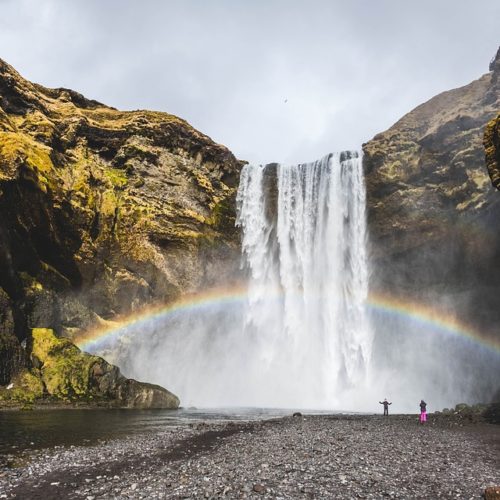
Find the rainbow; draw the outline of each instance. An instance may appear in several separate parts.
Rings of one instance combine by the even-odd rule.
[[[375,312],[388,315],[392,317],[398,317],[415,323],[424,328],[428,328],[434,331],[438,331],[445,335],[461,337],[490,350],[500,354],[500,336],[487,335],[485,332],[481,332],[473,327],[462,322],[451,312],[436,308],[426,304],[394,297],[387,294],[379,293],[374,293],[369,295],[368,307]]]
[[[106,321],[100,326],[92,330],[83,332],[74,338],[74,342],[83,350],[95,351],[123,335],[126,331],[135,330],[139,331],[159,320],[166,320],[179,315],[206,312],[227,307],[241,307],[248,299],[248,293],[246,288],[242,286],[236,286],[229,288],[223,288],[211,289],[202,293],[187,295],[172,303],[149,307],[116,321]],[[431,329],[444,335],[460,337],[500,354],[500,339],[489,336],[461,322],[449,312],[434,308],[426,304],[394,297],[387,294],[375,293],[369,296],[367,303],[370,310],[375,313],[387,315],[415,323],[422,328]],[[272,291],[265,296],[269,300],[281,300],[283,296],[277,291]]]
[[[95,329],[83,332],[77,335],[73,340],[82,350],[92,350],[98,348],[105,343],[119,337],[128,330],[142,327],[159,320],[166,320],[177,315],[208,311],[218,308],[243,305],[248,296],[246,287],[237,285],[229,288],[217,288],[206,290],[205,292],[185,295],[178,300],[167,304],[155,305],[144,308],[137,312],[113,321],[105,321]]]

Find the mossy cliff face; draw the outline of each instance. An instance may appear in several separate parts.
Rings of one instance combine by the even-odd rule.
[[[71,337],[82,329],[89,328],[149,303],[170,301],[182,294],[235,278],[239,256],[239,239],[234,227],[234,201],[241,165],[228,150],[197,131],[184,121],[166,113],[143,111],[122,112],[90,100],[71,90],[45,88],[27,81],[0,59],[0,367],[0,385],[8,383],[17,370],[27,364],[32,342],[30,328],[52,328],[59,335]]]
[[[9,387],[0,391],[0,397],[3,401],[33,403],[46,396],[65,401],[84,401],[98,403],[106,403],[129,408],[177,408],[180,400],[168,391],[158,386],[124,378],[117,367],[109,364],[102,358],[83,353],[66,338],[57,338],[51,329],[37,328],[32,330],[32,368],[23,370],[16,374]]]
[[[440,94],[407,114],[387,131],[379,134],[363,146],[367,188],[369,224],[375,273],[372,285],[397,294],[419,295],[428,300],[447,295],[465,318],[491,325],[500,319],[500,234],[497,229],[500,216],[500,198],[491,184],[485,164],[483,136],[486,126],[500,111],[500,52],[490,66],[490,72],[466,86]]]
[[[494,187],[500,190],[500,114],[488,123],[485,130],[484,141],[483,139],[486,155],[486,162],[491,181]]]

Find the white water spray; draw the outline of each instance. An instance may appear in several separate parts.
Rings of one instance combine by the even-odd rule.
[[[368,272],[366,244],[365,191],[361,162],[356,152],[328,155],[318,162],[293,166],[246,166],[242,171],[237,199],[238,221],[242,234],[242,259],[248,280],[248,296],[227,295],[194,307],[180,308],[166,315],[155,316],[121,329],[120,338],[110,337],[110,342],[94,348],[93,352],[104,356],[121,367],[125,375],[164,386],[179,396],[184,406],[213,407],[270,407],[368,411],[381,410],[377,402],[385,396],[394,402],[393,411],[417,411],[419,399],[424,398],[434,410],[462,401],[475,402],[498,388],[498,356],[444,335],[440,327],[413,321],[411,315],[400,315],[372,306],[367,312]]]
[[[368,287],[366,244],[365,193],[361,162],[355,151],[330,155],[317,162],[293,166],[245,166],[242,171],[237,201],[238,216],[237,223],[242,229],[243,264],[248,272],[248,300],[239,306],[222,303],[206,312],[171,316],[166,323],[154,322],[125,337],[120,346],[114,345],[111,358],[121,366],[125,374],[163,385],[179,395],[184,406],[247,406],[330,409],[362,409],[371,355],[372,335],[365,309]]]
[[[242,172],[238,197],[238,221],[243,233],[242,248],[245,262],[249,269],[249,300],[245,315],[244,338],[249,344],[252,362],[251,378],[264,394],[273,394],[268,404],[316,408],[337,406],[344,390],[364,384],[371,354],[372,334],[364,307],[368,292],[368,278],[366,246],[365,194],[361,162],[356,152],[329,155],[318,162],[293,166],[245,166]],[[273,290],[280,293],[282,301],[268,301]]]

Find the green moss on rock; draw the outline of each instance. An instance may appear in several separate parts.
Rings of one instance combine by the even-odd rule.
[[[0,401],[4,401],[24,405],[30,405],[40,399],[44,396],[44,386],[39,373],[36,369],[30,370],[24,369],[15,376],[7,387],[0,388]]]
[[[83,353],[73,344],[69,340],[62,338],[57,338],[52,330],[47,328],[35,328],[32,330],[33,344],[32,356],[36,358],[35,363],[41,363],[41,374],[43,382],[49,394],[60,398],[67,399],[82,397],[88,397],[91,391],[90,378],[90,372],[94,364],[99,361],[98,357]]]
[[[113,406],[129,408],[178,408],[180,401],[175,395],[161,387],[125,378],[117,367],[107,363],[104,359],[83,352],[66,338],[57,338],[53,330],[46,328],[33,328],[32,333],[33,344],[32,355],[33,365],[37,367],[36,373],[25,372],[20,382],[16,384],[16,391],[11,393],[17,401],[30,402],[41,396],[43,387],[49,396],[66,401],[104,401]]]
[[[104,360],[99,361],[101,368],[95,372],[96,358],[87,357],[66,341],[41,328],[50,327],[59,332],[76,332],[95,327],[99,322],[152,303],[172,301],[184,293],[191,293],[202,287],[216,286],[237,274],[239,259],[239,239],[234,227],[235,198],[239,168],[243,165],[224,146],[217,144],[183,120],[165,113],[142,111],[118,111],[67,89],[48,89],[25,80],[11,67],[0,60],[0,222],[0,233],[10,235],[1,255],[12,255],[11,272],[0,277],[0,286],[9,291],[6,303],[0,302],[0,331],[9,336],[0,346],[0,384],[7,384],[18,369],[26,364],[17,361],[31,348],[29,329],[35,326],[33,359],[38,359],[42,378],[50,395],[62,398],[102,397],[129,406],[130,391],[136,393],[135,404],[179,404],[138,382],[119,394],[118,387],[125,379]],[[17,339],[2,323],[2,315],[13,307]],[[26,350],[19,345],[22,340],[28,341]],[[66,314],[70,309],[78,314]]]
[[[49,155],[51,149],[35,141],[27,134],[15,132],[0,132],[0,164],[11,167],[6,169],[2,168],[0,171],[0,179],[12,177],[13,172],[17,171],[18,168],[24,168],[23,177],[28,177],[32,180],[44,191],[49,187],[53,187],[50,178],[50,174],[54,167],[51,159]]]

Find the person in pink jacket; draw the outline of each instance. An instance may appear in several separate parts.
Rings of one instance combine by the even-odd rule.
[[[422,424],[426,422],[427,420],[427,416],[426,407],[427,405],[425,401],[423,400],[421,400],[420,405],[420,412],[421,410],[420,417],[420,423]]]

